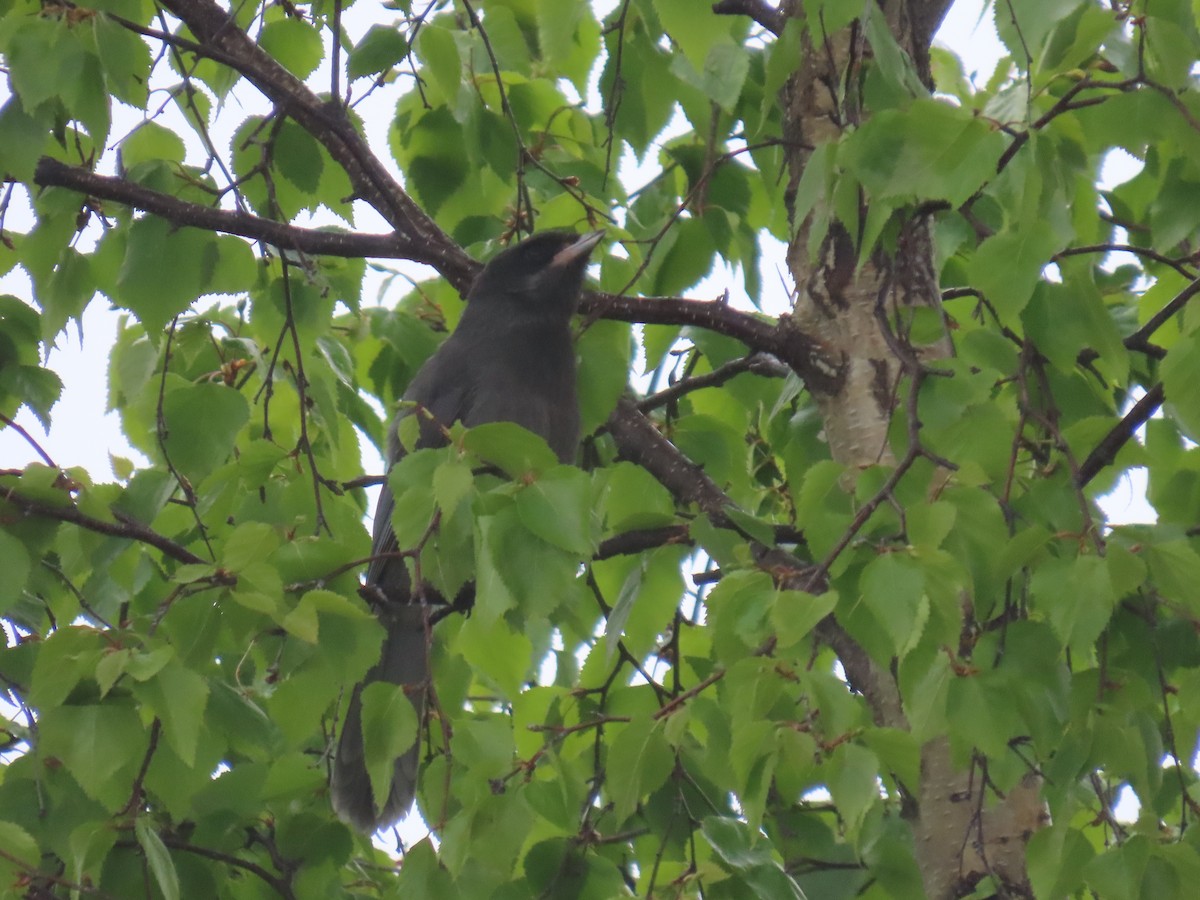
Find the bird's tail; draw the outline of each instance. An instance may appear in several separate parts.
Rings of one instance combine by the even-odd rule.
[[[376,807],[365,762],[361,717],[361,691],[369,684],[380,681],[407,687],[406,692],[416,708],[418,723],[423,720],[428,677],[427,606],[414,604],[394,606],[383,619],[387,630],[380,661],[354,689],[346,714],[333,766],[331,781],[332,806],[339,817],[363,833],[370,834],[397,821],[406,814],[414,800],[419,760],[419,736],[410,749],[395,760],[390,790],[382,809]]]

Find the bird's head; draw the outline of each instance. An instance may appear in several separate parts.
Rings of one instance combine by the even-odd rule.
[[[582,235],[565,231],[547,231],[536,234],[505,250],[488,262],[474,283],[468,295],[469,304],[489,305],[497,301],[517,304],[531,312],[553,310],[568,317],[575,312],[589,255],[605,233],[601,230]]]

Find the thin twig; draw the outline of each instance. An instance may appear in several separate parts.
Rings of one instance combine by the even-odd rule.
[[[730,361],[707,373],[681,379],[662,391],[648,396],[637,403],[638,409],[644,413],[672,402],[693,391],[721,385],[740,374],[747,372],[768,377],[784,378],[791,374],[792,370],[769,354],[756,353]]]
[[[177,327],[179,317],[177,314],[171,321],[167,334],[163,352],[162,369],[156,406],[156,439],[165,464],[184,496],[183,504],[189,509],[196,524],[198,532],[208,551],[211,559],[216,560],[216,555],[208,537],[207,529],[200,514],[194,489],[190,482],[175,466],[166,447],[168,435],[164,409],[167,377],[171,359],[171,347]]]
[[[305,454],[309,464],[313,486],[316,518],[314,534],[319,534],[322,528],[332,537],[332,533],[324,514],[320,488],[324,482],[319,471],[308,430],[308,413],[307,382],[303,364],[303,352],[295,321],[290,279],[290,262],[285,258],[281,258],[282,268],[282,284],[285,307],[285,316],[286,328],[291,333],[295,360],[295,382],[298,398],[300,432],[299,447]]]
[[[48,466],[55,469],[59,469],[59,467],[49,455],[29,433],[29,432],[18,423],[3,414],[0,414],[0,422],[20,434],[46,464]]]
[[[54,505],[30,498],[11,490],[0,490],[0,497],[18,507],[23,513],[75,524],[93,532],[140,542],[154,547],[176,561],[187,564],[205,565],[207,561],[177,543],[130,518],[114,513],[119,522],[108,522],[83,513],[74,505]]]

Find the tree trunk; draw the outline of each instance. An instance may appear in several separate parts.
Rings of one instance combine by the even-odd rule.
[[[873,249],[862,255],[859,238],[817,204],[812,210],[794,210],[797,189],[815,150],[863,122],[860,83],[873,53],[860,20],[833,34],[824,32],[822,21],[805,21],[805,4],[795,0],[786,6],[787,15],[800,21],[802,58],[783,92],[785,141],[789,149],[789,206],[796,217],[787,261],[796,286],[792,322],[823,351],[815,365],[822,377],[805,377],[823,416],[824,429],[833,459],[851,468],[897,461],[887,439],[893,414],[908,415],[910,434],[920,426],[911,420],[916,405],[904,406],[905,392],[919,389],[924,362],[952,354],[949,337],[921,346],[910,341],[906,330],[915,309],[941,309],[928,217],[914,212],[899,227],[894,250]],[[922,747],[920,786],[906,785],[917,860],[928,896],[934,900],[960,897],[990,875],[1000,896],[1030,896],[1024,865],[1025,842],[1043,820],[1037,779],[1030,777],[990,810],[985,780],[954,763],[947,738],[937,738]],[[910,55],[920,79],[929,85],[928,46],[935,26],[948,4],[883,0],[879,6],[895,41]],[[857,681],[853,667],[846,666],[851,681],[871,704],[880,725],[908,729],[903,709],[889,699],[899,688]],[[860,194],[858,222],[867,220],[867,198]]]

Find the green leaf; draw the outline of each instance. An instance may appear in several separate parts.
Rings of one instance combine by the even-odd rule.
[[[558,465],[557,459],[543,438],[511,422],[494,422],[475,426],[466,432],[462,441],[464,447],[484,461],[497,466],[511,478],[518,480],[543,472]]]
[[[1050,559],[1041,564],[1033,574],[1031,589],[1039,609],[1048,615],[1050,622],[1061,641],[1076,653],[1090,655],[1092,646],[1108,622],[1116,606],[1117,601],[1105,561],[1095,556],[1081,556],[1072,560]]]
[[[1189,21],[1185,28],[1161,15],[1146,16],[1143,27],[1149,49],[1147,58],[1150,77],[1169,86],[1173,90],[1183,89],[1190,79],[1195,56],[1195,26]]]
[[[56,707],[63,703],[83,678],[92,674],[102,653],[103,642],[100,634],[91,628],[80,626],[71,626],[57,629],[40,647],[33,666],[29,700],[38,708],[45,709]]]
[[[580,557],[590,557],[595,549],[592,524],[592,500],[590,478],[581,470],[567,466],[557,466],[544,472],[516,494],[516,507],[522,523],[527,529],[548,543]]]
[[[1037,344],[1039,350],[1064,372],[1074,371],[1079,354],[1087,348],[1101,355],[1098,365],[1122,378],[1129,360],[1115,322],[1100,293],[1089,282],[1079,283],[1083,279],[1072,279],[1072,283],[1062,285],[1044,282],[1037,285],[1030,302],[1021,315],[1027,333]]]
[[[556,70],[562,72],[582,95],[586,92],[589,73],[600,49],[600,27],[596,20],[590,3],[584,0],[536,0],[536,11],[539,49],[544,60]]]
[[[102,705],[66,706],[44,709],[39,722],[40,741],[37,748],[39,759],[58,758],[88,795],[111,811],[115,811],[128,802],[131,781],[142,761],[147,743],[144,728],[134,708],[111,704]]]
[[[923,550],[933,550],[940,547],[953,528],[956,518],[956,509],[952,504],[943,502],[932,503],[910,507],[906,515],[907,532],[911,544]]]
[[[742,534],[767,546],[775,544],[775,532],[773,523],[762,518],[751,515],[735,507],[726,507],[726,512],[732,524]]]
[[[919,653],[909,655],[900,667],[900,682],[905,711],[910,723],[912,733],[917,740],[927,741],[946,730],[946,702],[951,681],[955,675],[944,655],[939,654],[930,659]]]
[[[997,33],[1008,49],[1011,56],[1021,65],[1025,65],[1031,58],[1036,59],[1039,55],[1043,44],[1057,22],[1066,17],[1081,5],[1081,0],[1014,0],[995,7],[994,12]]]
[[[144,815],[135,819],[134,828],[137,839],[157,884],[165,900],[177,900],[181,897],[179,877],[169,852],[162,840]]]
[[[675,518],[675,503],[669,492],[651,475],[643,467],[620,460],[608,468],[605,473],[606,477],[600,487],[597,505],[605,522],[607,532],[617,534],[627,531],[670,524]]]
[[[831,775],[829,781],[829,789],[842,817],[852,831],[856,831],[862,824],[869,810],[880,801],[878,786],[879,762],[874,753],[865,748],[852,743],[842,745],[835,750],[831,762]]]
[[[871,612],[890,641],[895,656],[902,658],[918,644],[929,618],[929,600],[926,595],[924,573],[918,564],[909,557],[898,554],[887,554],[877,558],[868,564],[862,576],[862,598],[865,608]]]
[[[117,278],[117,295],[112,298],[115,303],[135,313],[150,335],[160,335],[174,316],[184,311],[204,290],[206,277],[215,259],[215,246],[212,235],[199,229],[185,228],[176,230],[165,220],[147,214],[129,225],[124,257]],[[163,278],[163,272],[171,272],[171,278]]]
[[[26,109],[33,110],[47,100],[66,90],[66,83],[82,66],[83,46],[69,34],[64,21],[57,21],[50,17],[31,17],[22,22],[8,37],[8,45],[5,49],[9,75],[12,87]]]
[[[0,614],[7,612],[22,596],[31,568],[31,561],[28,551],[22,542],[7,532],[0,531],[0,570],[6,574],[0,581]]]
[[[96,284],[91,268],[90,259],[71,248],[66,248],[57,259],[53,272],[39,287],[37,298],[43,310],[42,321],[42,339],[49,340],[55,337],[72,317],[80,321],[84,309],[96,291]]]
[[[26,112],[19,96],[13,95],[0,109],[0,170],[19,180],[27,182],[32,180],[36,163],[43,153],[49,136],[49,129],[42,124],[37,117]]]
[[[0,847],[4,848],[5,854],[0,857],[0,884],[15,886],[19,884],[28,883],[30,876],[40,870],[40,851],[37,843],[31,835],[17,824],[7,821],[0,821]]]
[[[319,636],[319,621],[316,609],[312,604],[302,597],[295,607],[284,616],[280,623],[285,630],[301,640],[311,644],[316,644]]]
[[[838,153],[838,161],[857,176],[874,197],[881,199],[944,199],[956,208],[994,176],[996,163],[1007,144],[1002,135],[968,111],[939,100],[917,100],[904,110],[887,110],[876,115],[846,139]]]
[[[144,162],[163,160],[178,164],[182,164],[186,156],[186,146],[178,134],[153,121],[147,121],[121,142],[122,161],[127,170],[133,170]]]
[[[323,42],[319,31],[307,22],[297,17],[288,17],[268,23],[262,30],[259,39],[259,45],[298,78],[305,78],[316,70],[324,56]]]
[[[134,689],[136,696],[150,707],[161,721],[165,737],[182,761],[189,766],[195,763],[197,744],[199,740],[209,693],[208,684],[202,676],[175,661],[161,668],[155,676],[144,681]]]
[[[359,43],[351,50],[348,60],[348,75],[353,79],[384,72],[402,61],[409,51],[409,45],[403,34],[394,26],[372,25]]]
[[[281,174],[299,190],[306,193],[315,192],[318,188],[324,164],[324,158],[317,140],[306,130],[291,122],[286,122],[279,128],[273,146],[273,158]]]
[[[382,808],[389,792],[393,773],[394,761],[409,749],[417,739],[418,723],[416,711],[403,686],[378,681],[366,686],[361,693],[361,717],[364,745],[364,760],[370,778],[376,806]]]
[[[150,48],[140,36],[116,22],[105,14],[90,19],[94,28],[97,53],[104,72],[107,85],[115,97],[136,108],[142,108],[147,104],[151,65]]]
[[[1053,254],[1060,249],[1060,239],[1051,223],[1040,220],[1024,221],[1017,226],[1006,229],[988,238],[979,246],[969,266],[968,273],[971,285],[982,292],[996,308],[1004,322],[1013,322],[1029,301],[1041,273]]]
[[[725,574],[705,600],[715,630],[723,648],[726,641],[737,639],[738,643],[730,646],[726,652],[731,655],[742,656],[746,647],[756,647],[768,637],[769,619],[776,595],[776,590],[769,574],[760,570],[739,570]]]
[[[702,834],[725,866],[737,873],[741,882],[736,889],[736,896],[751,896],[764,900],[804,900],[805,895],[797,883],[785,873],[772,855],[769,842],[744,822],[710,815],[701,822]]]
[[[647,560],[642,556],[630,571],[605,622],[605,662],[610,663],[615,656],[625,624],[633,608],[634,603],[641,590],[643,580],[647,570]]]
[[[518,602],[506,579],[506,561],[503,556],[503,549],[515,528],[512,515],[480,517],[477,521],[474,552],[476,563],[476,598],[472,618],[478,619],[485,625],[489,625],[509,610],[517,608]]]
[[[449,521],[464,499],[468,497],[474,489],[474,478],[470,466],[460,459],[452,459],[444,462],[434,470],[432,480],[433,496],[442,512],[442,521]]]
[[[591,571],[597,585],[612,607],[605,624],[605,659],[610,662],[620,640],[631,655],[640,659],[652,652],[670,633],[683,585],[680,567],[688,548],[665,546],[640,555],[632,560],[620,557],[591,563]]]
[[[33,412],[44,428],[49,432],[50,424],[50,411],[61,395],[63,387],[62,381],[54,371],[37,366],[28,366],[21,365],[0,368],[0,391],[16,397]]]
[[[1000,760],[1009,750],[1010,741],[1023,731],[1023,724],[1015,707],[1010,701],[1011,693],[1006,687],[985,675],[964,675],[950,680],[947,693],[946,714],[951,726],[951,735],[973,751],[978,751]]]
[[[222,558],[222,566],[232,572],[237,573],[250,566],[267,560],[281,543],[280,537],[274,528],[263,522],[249,522],[239,526],[231,532],[225,542],[225,551]]]
[[[249,419],[250,412],[247,402],[238,391],[218,384],[202,383],[178,388],[167,393],[163,401],[163,419],[165,427],[163,449],[172,464],[193,483],[197,483],[224,462],[232,450],[237,434]]]
[[[607,33],[607,62],[601,78],[601,89],[606,105],[606,113],[614,118],[618,128],[637,154],[644,154],[651,141],[669,121],[677,101],[672,91],[662,89],[664,85],[678,82],[671,72],[671,57],[653,42],[643,29],[636,29],[622,36],[614,29]],[[619,71],[617,63],[616,40],[626,40],[621,52]],[[618,91],[615,87],[619,82],[622,89]]]
[[[697,12],[697,6],[689,0],[654,0],[654,6],[662,22],[664,28],[696,70],[703,69],[713,47],[721,43],[732,43],[731,34],[733,23],[731,18],[710,14],[707,9]]]
[[[635,811],[641,799],[664,784],[674,765],[674,754],[664,736],[660,724],[650,718],[638,717],[618,733],[609,750],[606,767],[609,791],[614,803],[614,811],[618,821],[624,821]]]
[[[421,29],[417,39],[416,48],[442,97],[447,104],[452,104],[456,98],[462,75],[462,67],[457,46],[453,36],[449,30],[437,25],[427,25]]]
[[[576,350],[579,358],[578,385],[582,433],[586,434],[600,427],[613,411],[627,384],[629,366],[633,349],[631,329],[626,322],[600,321],[593,324],[577,341]]]
[[[770,612],[770,620],[782,648],[791,647],[810,634],[817,625],[821,621],[835,609],[839,597],[836,592],[830,591],[818,596],[800,591],[783,590],[778,593]]]
[[[1095,851],[1085,835],[1076,829],[1059,824],[1037,830],[1031,837],[1027,846],[1026,854],[1029,879],[1037,897],[1062,897],[1072,895],[1080,885],[1084,868],[1095,855]]]
[[[662,295],[678,295],[708,275],[712,269],[714,252],[716,252],[711,233],[704,222],[695,218],[686,218],[680,220],[674,228],[667,233],[666,239],[659,248],[658,265],[649,269],[654,275],[652,292]]]
[[[120,677],[125,674],[126,669],[133,656],[133,651],[126,648],[116,650],[112,650],[104,654],[96,665],[94,676],[97,683],[100,688],[101,698],[107,695]]]
[[[263,786],[264,797],[271,800],[287,800],[301,797],[324,789],[326,780],[324,772],[312,766],[309,760],[302,753],[294,753],[274,760],[268,776]]]
[[[702,820],[701,829],[704,836],[725,863],[733,869],[745,869],[771,862],[771,855],[769,846],[763,838],[749,829],[746,824],[732,819],[713,816],[709,816]]]
[[[1200,397],[1195,389],[1200,373],[1200,332],[1194,331],[1182,337],[1168,352],[1162,363],[1161,371],[1167,406],[1175,415],[1185,433],[1194,440],[1200,439]]]
[[[484,624],[482,617],[476,615],[468,618],[456,636],[454,647],[482,679],[498,688],[502,696],[509,698],[517,696],[529,668],[533,649],[529,638],[511,628],[503,618],[490,625]]]
[[[1134,834],[1126,841],[1112,847],[1091,859],[1084,869],[1085,879],[1099,895],[1112,900],[1140,900],[1143,896],[1143,880],[1152,850],[1151,844],[1147,836]]]
[[[873,52],[875,62],[891,84],[911,97],[921,97],[927,93],[927,89],[921,80],[911,57],[900,47],[890,29],[886,19],[879,7],[866,3],[863,16],[864,30]]]
[[[171,646],[160,646],[148,652],[137,652],[129,660],[126,666],[126,670],[136,681],[143,682],[153,678],[169,663],[175,658],[176,654]]]
[[[727,112],[732,112],[737,103],[750,68],[750,59],[745,47],[731,40],[721,40],[708,49],[701,65],[695,66],[689,56],[675,56],[670,71],[683,82],[697,89]]]
[[[1194,586],[1200,583],[1200,556],[1193,548],[1190,541],[1182,539],[1158,541],[1145,549],[1145,556],[1154,584],[1163,595],[1173,601],[1182,603],[1194,614],[1200,613],[1200,599],[1195,595]]]

